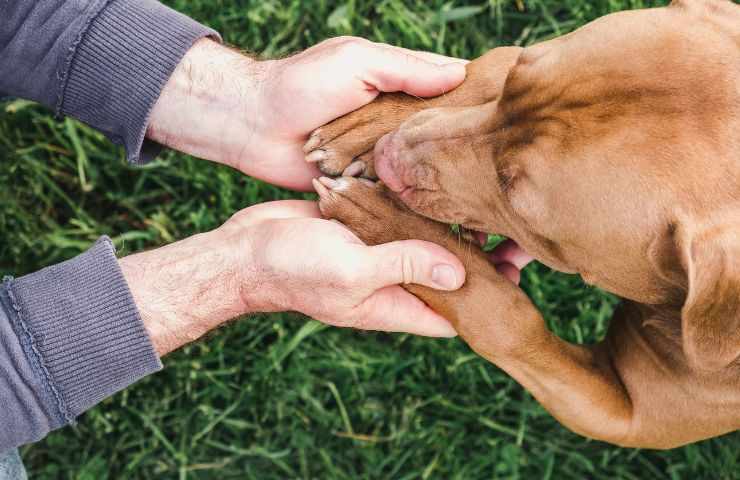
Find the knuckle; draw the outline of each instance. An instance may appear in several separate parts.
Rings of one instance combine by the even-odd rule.
[[[241,223],[247,219],[252,212],[247,208],[242,210],[238,211],[230,216],[225,223]]]
[[[222,225],[222,229],[233,230],[231,229],[239,230],[264,222],[265,218],[261,215],[259,209],[254,207],[249,207],[232,214]]]
[[[348,41],[351,41],[354,37],[344,35],[330,38],[323,41],[316,47],[326,48],[331,47],[336,47]]]
[[[396,272],[397,277],[400,281],[400,283],[407,284],[415,283],[417,277],[414,258],[409,248],[403,247],[393,256],[391,268]]]
[[[427,62],[424,61],[420,59],[412,54],[408,52],[403,51],[400,53],[402,53],[405,63],[412,66],[418,66],[427,65]]]
[[[347,55],[354,55],[366,52],[370,45],[369,41],[361,38],[355,37],[345,37],[342,41],[338,42],[337,46],[337,50],[340,54]]]
[[[342,36],[335,37],[329,40],[331,42],[340,43],[355,42],[361,39],[358,37],[353,36],[349,35],[340,35]]]

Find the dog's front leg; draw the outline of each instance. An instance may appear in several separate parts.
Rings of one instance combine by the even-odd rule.
[[[478,353],[509,373],[531,392],[552,414],[573,430],[588,436],[619,443],[629,429],[630,403],[618,379],[611,370],[608,359],[587,348],[568,344],[555,336],[547,329],[541,316],[526,296],[519,288],[497,272],[477,246],[452,233],[449,226],[416,215],[391,197],[387,189],[379,184],[373,186],[353,178],[344,177],[317,185],[320,197],[320,206],[324,216],[343,222],[365,242],[372,245],[398,240],[419,239],[440,244],[457,255],[466,266],[466,284],[456,292],[442,292],[414,285],[404,286],[451,321],[462,338]]]
[[[413,285],[405,287],[451,321],[462,338],[478,353],[510,374],[536,397],[539,402],[567,427],[585,436],[625,446],[667,448],[732,430],[738,416],[724,411],[722,419],[712,419],[705,401],[692,397],[692,383],[695,379],[685,370],[671,341],[650,333],[642,327],[644,313],[628,305],[622,309],[612,327],[608,340],[592,347],[569,344],[551,333],[546,327],[543,319],[522,290],[498,273],[476,246],[452,233],[448,226],[416,215],[394,199],[382,185],[371,185],[360,180],[345,177],[317,184],[322,212],[326,217],[339,220],[350,228],[365,242],[372,245],[398,240],[419,239],[435,242],[455,253],[465,264],[467,275],[465,286],[454,292],[443,292]]]

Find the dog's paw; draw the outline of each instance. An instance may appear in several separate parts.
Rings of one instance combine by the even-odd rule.
[[[404,215],[402,207],[389,198],[382,185],[369,180],[350,177],[331,178],[323,177],[314,181],[314,187],[319,197],[319,207],[323,216],[328,219],[336,220],[347,226],[365,242],[371,244],[376,244],[399,239],[399,235],[404,236],[402,231],[394,226]]]
[[[373,102],[357,110],[335,120],[319,128],[312,133],[303,148],[306,161],[316,163],[321,171],[327,175],[361,177],[372,179],[376,178],[373,160],[373,151],[375,144],[382,136],[398,127],[407,117],[420,110],[424,104],[416,98],[397,93],[382,94]]]
[[[449,227],[415,214],[393,197],[393,193],[381,183],[368,180],[349,177],[314,179],[314,186],[319,196],[319,206],[324,218],[338,220],[349,228],[366,243],[372,245],[398,240],[421,239],[441,243],[446,242],[450,234]]]
[[[376,139],[374,136],[367,136],[367,132],[355,131],[357,118],[350,115],[336,120],[314,131],[303,148],[307,162],[314,162],[325,175],[337,176],[376,178],[373,163],[373,150]]]

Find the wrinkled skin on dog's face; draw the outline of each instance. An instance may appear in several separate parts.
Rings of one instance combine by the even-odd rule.
[[[664,9],[623,12],[604,17],[569,35],[521,50],[510,68],[501,70],[501,89],[484,102],[470,106],[433,108],[416,113],[379,141],[373,154],[377,175],[415,212],[437,220],[510,237],[542,262],[558,270],[581,273],[585,280],[632,300],[652,304],[676,303],[687,287],[684,266],[677,262],[678,234],[694,219],[711,216],[714,210],[738,198],[740,187],[740,59],[737,38],[728,36],[720,14],[717,21],[698,21],[698,17],[708,15],[704,2],[686,2]],[[473,62],[485,70],[490,55]]]

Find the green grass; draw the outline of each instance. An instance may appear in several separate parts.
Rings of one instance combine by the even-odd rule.
[[[77,427],[65,429],[22,451],[33,479],[165,478],[442,479],[541,478],[740,479],[740,433],[665,452],[623,449],[582,438],[563,429],[519,386],[498,369],[477,357],[460,340],[439,340],[329,329],[294,314],[246,318],[167,358],[164,371],[113,397],[82,417]],[[121,150],[111,146],[102,136],[74,121],[54,121],[46,109],[21,101],[0,103],[0,185],[0,274],[23,274],[80,253],[100,234],[110,235],[124,254],[159,245],[217,226],[235,211],[252,204],[294,195],[217,166],[171,152],[144,168],[127,167]],[[616,0],[535,0],[474,2],[404,0],[356,1],[179,0],[168,3],[222,32],[228,42],[265,55],[283,55],[337,34],[356,34],[391,43],[470,58],[498,45],[530,43],[564,33],[610,11],[649,6],[651,2]],[[617,299],[584,285],[578,279],[532,265],[525,271],[523,284],[556,332],[567,339],[590,342],[602,335]]]

